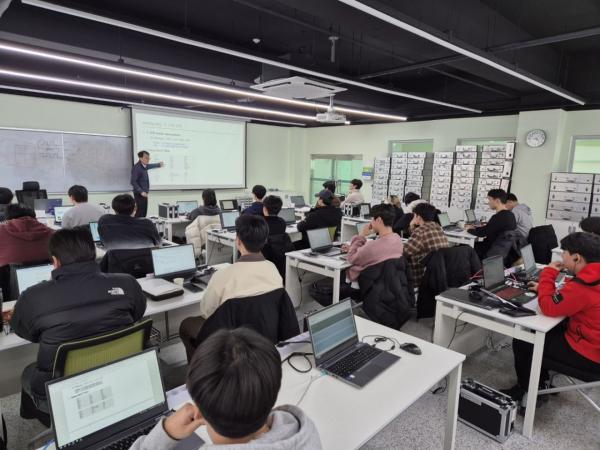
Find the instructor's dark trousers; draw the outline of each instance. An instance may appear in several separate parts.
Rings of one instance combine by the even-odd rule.
[[[136,201],[137,210],[135,216],[136,217],[146,217],[147,213],[148,199],[147,197],[143,197],[142,195],[138,193],[134,193],[135,203]]]

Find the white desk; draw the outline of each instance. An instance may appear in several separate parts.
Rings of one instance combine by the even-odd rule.
[[[165,228],[164,229],[164,239],[172,240],[174,235],[174,228],[181,228],[185,229],[186,226],[192,222],[183,216],[175,219],[160,218],[158,219],[164,221]],[[180,236],[185,236],[184,231]]]
[[[220,248],[224,246],[232,248],[232,260],[235,264],[237,260],[236,235],[236,231],[226,231],[215,229],[207,231],[206,254],[206,264],[212,264],[215,256],[219,253]],[[292,242],[300,240],[302,238],[302,234],[297,230],[297,224],[286,226],[286,232],[289,236]]]
[[[358,233],[357,225],[361,223],[368,223],[372,220],[359,217],[353,217],[343,216],[341,223],[341,229],[340,242],[348,242],[352,237]]]
[[[297,271],[306,271],[333,278],[333,303],[339,302],[339,290],[342,270],[352,266],[347,261],[339,258],[339,255],[331,257],[323,256],[308,256],[309,249],[286,253],[286,273],[285,288],[292,301],[294,307],[298,307],[300,304],[302,286],[299,280]]]
[[[540,372],[546,333],[556,326],[563,318],[553,318],[542,315],[538,308],[538,315],[518,318],[513,318],[500,313],[496,310],[486,310],[476,306],[442,297],[436,296],[437,303],[435,321],[434,338],[433,342],[442,346],[447,346],[452,338],[455,328],[455,322],[459,316],[461,321],[533,344],[534,348],[529,383],[525,418],[523,428],[523,435],[532,438]]]
[[[474,247],[475,243],[478,238],[464,230],[460,231],[446,231],[445,229],[444,233],[450,243],[459,244],[465,244],[471,246],[469,247]]]

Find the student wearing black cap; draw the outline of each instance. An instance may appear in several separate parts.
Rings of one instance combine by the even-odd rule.
[[[305,220],[299,222],[297,226],[302,235],[302,239],[295,243],[296,249],[301,249],[308,248],[309,244],[306,231],[321,228],[336,227],[336,234],[338,233],[341,225],[342,213],[341,209],[333,206],[334,195],[329,189],[325,189],[318,193],[318,199],[316,207],[307,214]]]

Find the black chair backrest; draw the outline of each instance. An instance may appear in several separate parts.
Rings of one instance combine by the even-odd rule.
[[[105,273],[124,273],[129,274],[137,278],[145,277],[149,273],[154,271],[151,253],[151,248],[143,248],[139,249],[120,249],[108,250],[100,262],[101,271]]]
[[[267,242],[262,251],[264,257],[275,265],[282,278],[285,279],[285,268],[286,258],[285,253],[290,252],[294,250],[294,246],[287,232],[282,234],[274,235],[269,235]]]
[[[221,329],[234,329],[240,327],[247,327],[253,329],[274,343],[288,339],[299,334],[300,330],[296,314],[290,298],[284,288],[276,290],[255,296],[227,300],[208,318],[201,328],[195,341],[196,347],[212,334]]]
[[[486,257],[497,256],[502,256],[505,266],[507,266],[507,259],[511,250],[519,251],[516,244],[518,237],[516,231],[512,230],[510,231],[506,231],[500,234],[495,240],[487,252]]]
[[[552,257],[552,249],[558,247],[558,240],[554,229],[552,225],[541,225],[543,226],[534,227],[530,230],[528,238],[529,242],[532,246],[534,256],[536,263],[543,264],[550,264]]]
[[[15,193],[17,197],[18,202],[26,205],[32,209],[34,209],[34,199],[46,199],[48,198],[46,190],[41,190],[16,190]]]

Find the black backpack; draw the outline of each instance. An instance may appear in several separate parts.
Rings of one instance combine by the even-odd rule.
[[[325,278],[314,282],[309,288],[309,295],[322,306],[330,306],[333,302],[333,279],[329,278]],[[340,286],[340,294],[339,299],[341,300],[351,296],[351,285],[341,281]]]

